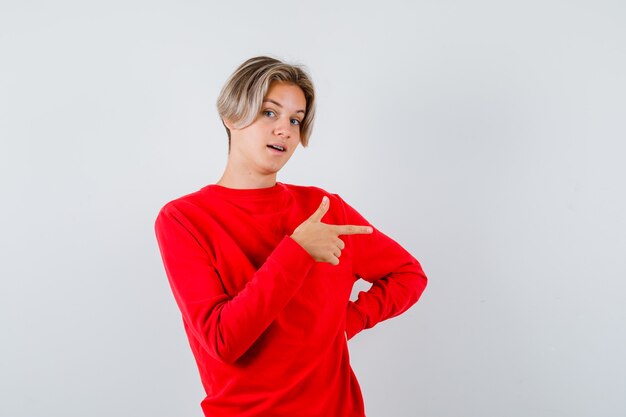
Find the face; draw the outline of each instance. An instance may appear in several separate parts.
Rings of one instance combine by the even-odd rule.
[[[272,82],[264,98],[260,112],[252,124],[242,129],[234,129],[229,126],[231,133],[231,148],[229,157],[245,175],[275,175],[283,167],[293,154],[300,141],[300,125],[304,119],[306,106],[306,100],[302,89],[294,84],[279,82]]]

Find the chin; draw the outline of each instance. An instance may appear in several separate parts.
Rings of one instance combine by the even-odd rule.
[[[282,163],[284,164],[275,165],[271,165],[267,167],[268,174],[269,173],[276,173],[280,171],[286,164],[287,163]]]
[[[273,169],[268,172],[271,174],[278,174],[283,167],[282,165],[281,167]]]
[[[271,175],[276,174],[281,170],[283,166],[277,167],[275,166],[267,167],[268,166],[264,167],[260,170],[261,174],[266,175]]]

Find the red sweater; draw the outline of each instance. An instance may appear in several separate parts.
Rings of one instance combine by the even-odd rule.
[[[346,337],[350,338],[362,330],[403,312],[416,302],[428,282],[418,261],[394,241],[376,229],[372,234],[340,236],[346,244],[337,266],[316,261],[288,235],[318,208],[324,194],[330,198],[330,207],[322,221],[331,224],[371,225],[338,196],[317,188],[278,183],[271,188],[240,190],[211,185],[166,204],[160,212],[154,226],[167,275],[182,318],[207,396],[201,404],[206,416],[289,416],[360,417],[365,415],[361,391],[350,365]],[[348,300],[354,283],[359,277],[373,283],[370,291],[360,292],[356,303]]]

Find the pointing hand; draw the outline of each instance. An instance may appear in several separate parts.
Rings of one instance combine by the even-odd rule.
[[[325,262],[338,266],[341,253],[346,244],[339,238],[340,235],[371,234],[374,230],[369,226],[343,225],[331,225],[321,222],[321,220],[329,208],[329,201],[328,197],[324,196],[321,204],[317,210],[306,220],[296,228],[290,237],[299,244],[318,262]]]

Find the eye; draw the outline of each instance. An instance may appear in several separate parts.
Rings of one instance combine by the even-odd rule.
[[[262,112],[264,116],[270,117],[274,117],[275,115],[274,111],[270,110],[265,110]]]
[[[291,124],[294,125],[300,125],[301,121],[297,119],[291,119]]]

